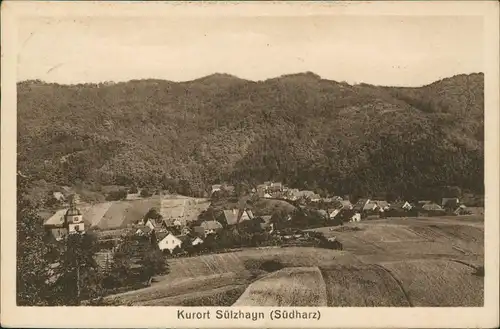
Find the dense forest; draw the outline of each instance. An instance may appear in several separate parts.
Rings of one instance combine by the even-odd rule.
[[[188,82],[175,82],[159,80],[135,80],[119,83],[64,85],[34,81],[18,82],[18,169],[38,180],[57,185],[86,184],[90,186],[113,185],[159,186],[191,195],[203,195],[211,184],[223,181],[253,184],[267,180],[279,180],[293,187],[321,190],[325,193],[360,195],[390,193],[400,196],[424,196],[440,186],[456,186],[465,191],[477,194],[483,194],[484,130],[484,74],[456,75],[419,88],[385,87],[363,84],[355,85],[323,79],[313,73],[307,72],[255,82],[224,74],[216,74]]]

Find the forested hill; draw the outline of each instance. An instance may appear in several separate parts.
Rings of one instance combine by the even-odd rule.
[[[78,181],[102,184],[178,184],[186,192],[197,194],[219,180],[259,182],[272,179],[279,180],[296,187],[319,188],[337,193],[368,194],[390,191],[399,194],[423,194],[428,187],[446,185],[458,186],[481,194],[483,190],[483,142],[484,118],[483,74],[459,75],[418,88],[383,87],[364,84],[355,85],[323,79],[309,72],[255,82],[224,74],[216,74],[192,81],[179,83],[160,80],[134,80],[122,83],[67,85],[50,84],[38,81],[26,81],[18,84],[18,164],[20,170],[48,182],[70,185]]]

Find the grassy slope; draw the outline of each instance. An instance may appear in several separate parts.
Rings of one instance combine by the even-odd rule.
[[[386,263],[382,265],[399,279],[403,288],[411,301],[413,306],[422,307],[432,307],[439,306],[443,307],[474,306],[483,306],[484,278],[480,276],[474,275],[475,269],[471,267],[458,262],[443,260],[413,260],[415,261],[396,262]]]
[[[367,263],[374,263],[382,261],[395,260],[439,258],[453,258],[466,260],[475,259],[482,259],[484,252],[484,225],[480,222],[470,222],[455,218],[451,219],[437,218],[433,220],[411,218],[406,220],[376,220],[350,224],[346,227],[356,227],[361,230],[344,232],[332,231],[327,228],[314,229],[328,236],[335,236],[343,243],[344,249],[353,253],[359,259]]]

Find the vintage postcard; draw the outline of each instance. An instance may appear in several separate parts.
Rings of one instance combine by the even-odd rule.
[[[497,1],[395,2],[7,2],[2,2],[1,233],[1,322],[4,327],[109,328],[491,328],[499,326],[499,50],[499,5]]]

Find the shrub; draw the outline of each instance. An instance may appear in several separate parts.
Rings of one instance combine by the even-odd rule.
[[[107,195],[106,200],[109,201],[115,201],[124,200],[126,199],[128,194],[126,190],[124,189],[120,189],[122,190],[114,191],[111,192]]]

